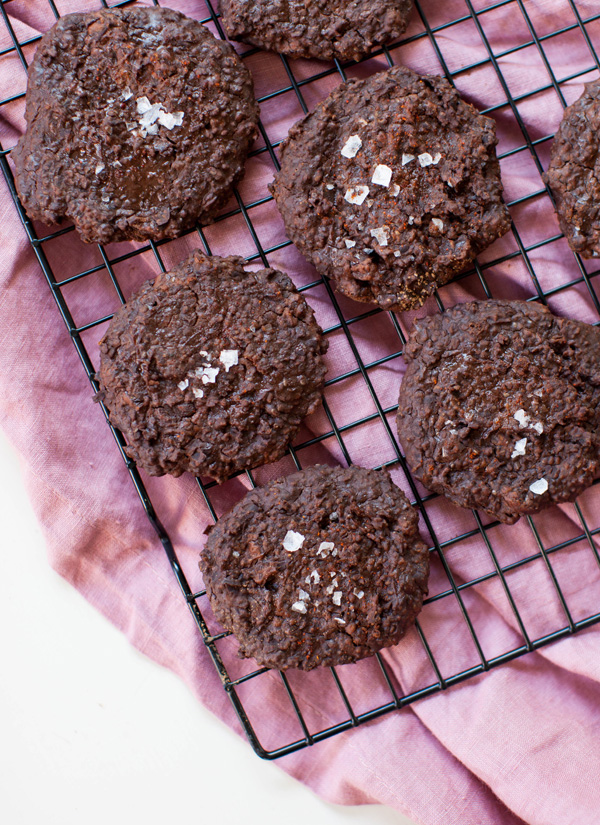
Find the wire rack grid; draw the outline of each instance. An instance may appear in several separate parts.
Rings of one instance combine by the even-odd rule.
[[[544,529],[544,518],[523,518],[509,535],[501,524],[463,510],[452,532],[440,530],[439,507],[449,506],[438,496],[427,493],[411,476],[391,422],[397,405],[383,397],[377,371],[401,360],[406,328],[402,317],[342,300],[326,280],[313,273],[299,287],[309,301],[320,289],[333,314],[324,331],[330,339],[340,336],[347,343],[350,365],[328,379],[323,405],[325,426],[290,447],[287,469],[299,469],[314,461],[314,449],[328,448],[349,465],[353,460],[352,436],[363,427],[377,424],[390,450],[386,459],[371,465],[393,470],[419,510],[424,534],[429,538],[436,579],[409,643],[422,652],[420,674],[400,674],[386,650],[364,663],[315,671],[311,674],[275,673],[235,659],[235,641],[214,623],[204,589],[194,590],[160,518],[160,501],[152,501],[140,472],[126,454],[122,434],[112,431],[142,504],[164,548],[184,596],[249,741],[261,758],[277,758],[389,713],[599,622],[598,599],[583,610],[570,606],[570,595],[561,583],[560,560],[584,552],[590,565],[589,580],[600,584],[600,556],[594,540],[600,532],[600,515],[581,500],[569,506],[569,531],[559,534]],[[291,96],[301,116],[333,85],[364,69],[365,75],[394,64],[410,49],[413,56],[427,49],[450,82],[460,87],[461,79],[477,72],[491,72],[498,85],[499,98],[483,112],[510,122],[520,138],[499,149],[501,164],[525,157],[541,175],[552,135],[528,132],[527,105],[539,106],[549,92],[564,108],[571,82],[594,77],[600,66],[594,42],[600,43],[600,12],[586,15],[585,3],[562,0],[569,22],[556,29],[524,0],[461,0],[447,5],[462,12],[446,18],[433,0],[415,0],[414,20],[404,39],[378,50],[360,64],[307,63],[273,55],[281,82],[258,96],[263,116],[260,126],[262,141],[250,154],[278,168],[277,147],[283,135],[275,136],[263,113],[273,100],[277,106]],[[63,243],[73,226],[48,230],[29,221],[15,192],[9,160],[10,148],[0,147],[0,162],[23,225],[93,389],[97,392],[94,359],[84,336],[110,321],[110,312],[76,324],[74,290],[102,271],[120,303],[127,293],[118,266],[150,254],[157,268],[164,271],[169,242],[98,247],[99,263],[59,278],[52,268],[50,250],[53,242]],[[540,268],[538,253],[564,243],[554,221],[546,224],[554,232],[527,238],[514,219],[510,245],[481,258],[471,270],[454,279],[481,297],[498,297],[498,269],[519,263],[529,286],[526,298],[547,304],[575,290],[599,323],[600,305],[594,284],[600,270],[572,253],[559,281],[548,282]],[[242,220],[253,245],[245,256],[249,264],[270,265],[275,255],[291,247],[285,238],[265,244],[256,225],[258,210],[272,201],[266,190],[248,199],[239,186],[232,207],[219,216],[217,224]],[[246,703],[249,685],[254,692],[268,676],[270,691],[276,679],[282,698],[276,711],[295,718],[299,735],[281,741],[272,735],[262,739],[260,711]],[[17,11],[22,0],[0,0],[4,28],[0,60],[18,59],[24,75],[40,35],[20,34]],[[486,629],[473,611],[474,599],[486,586],[495,586],[506,606],[505,620],[512,629],[503,646],[491,646]],[[576,32],[585,43],[585,62],[569,75],[558,77],[553,68],[553,44]],[[357,419],[340,421],[334,394],[350,380],[360,383],[371,402],[371,412]],[[528,610],[527,588],[532,570],[543,571],[555,607],[540,625]],[[539,84],[518,93],[506,69],[515,56],[534,53],[544,75]],[[362,346],[361,325],[378,315],[395,339],[386,352],[369,361]],[[470,658],[443,659],[447,639],[436,639],[436,624],[427,620],[427,609],[455,617],[456,644],[468,647]],[[502,49],[487,37],[487,21],[495,14],[510,12],[520,36]],[[480,48],[473,61],[450,59],[444,49],[446,35],[468,30],[470,38],[476,35]],[[324,694],[334,698],[339,708],[315,715],[303,701],[303,680],[320,680]],[[552,207],[551,192],[543,184],[508,201],[513,219],[522,208]],[[218,519],[218,484],[197,479],[198,491],[213,520]],[[205,0],[196,16],[220,37],[224,37],[215,3]],[[0,116],[10,104],[23,104],[25,82],[20,89],[2,96]],[[211,255],[209,229],[199,226],[191,234],[199,246]],[[47,0],[48,26],[64,12],[62,0]],[[452,298],[451,285],[437,292],[433,300],[441,312]],[[257,484],[257,473],[247,472],[243,477],[247,488]],[[249,66],[258,49],[242,49],[243,58]],[[465,567],[456,551],[462,547],[473,561]],[[133,1],[111,3],[101,0],[104,8],[135,5]],[[511,548],[522,552],[505,553],[505,535]],[[71,1],[67,11],[80,10]]]

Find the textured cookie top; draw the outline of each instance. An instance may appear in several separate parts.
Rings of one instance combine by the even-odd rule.
[[[418,534],[418,515],[385,471],[317,466],[284,478],[251,492],[211,530],[200,564],[213,611],[225,628],[233,632],[240,644],[240,657],[254,657],[259,664],[271,667],[304,669],[352,662],[398,642],[417,616],[427,591],[429,560],[427,547]]]
[[[209,258],[196,251],[184,264],[144,285],[115,315],[100,345],[101,357],[99,380],[112,423],[126,435],[129,455],[151,475],[192,473],[222,480],[235,472],[281,458],[305,416],[318,406],[326,372],[322,357],[327,347],[313,312],[285,274],[274,270],[244,271],[242,258]]]
[[[550,166],[544,179],[551,187],[556,200],[557,210],[560,226],[571,248],[584,257],[594,257],[600,254],[600,80],[586,84],[584,94],[565,110],[561,124],[552,145]]]
[[[370,52],[374,45],[386,43],[405,32],[412,9],[412,0],[302,0],[220,0],[224,26],[228,37],[291,56],[327,59],[359,59]]]
[[[167,8],[134,8],[65,15],[43,36],[29,71],[26,112],[27,130],[12,153],[18,192],[30,217],[51,223],[66,217],[72,219],[84,242],[170,238],[215,214],[236,179],[240,176],[250,144],[255,137],[258,111],[250,75],[229,44],[216,39],[203,25]]]
[[[430,489],[440,492],[461,506],[478,508],[510,524],[524,514],[534,513],[556,502],[571,501],[590,484],[600,470],[600,330],[584,323],[555,317],[540,305],[515,301],[489,301],[459,305],[445,312],[417,322],[404,354],[409,365],[400,390],[398,431],[410,469]]]
[[[271,187],[289,236],[319,272],[334,278],[338,289],[356,300],[379,302],[384,308],[401,310],[420,305],[435,288],[465,268],[480,251],[509,229],[509,217],[502,195],[494,122],[467,104],[444,78],[420,75],[399,66],[362,81],[350,81],[337,87],[317,109],[293,127],[281,148],[281,169]]]

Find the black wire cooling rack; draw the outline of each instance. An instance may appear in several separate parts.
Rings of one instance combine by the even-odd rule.
[[[572,505],[572,531],[558,541],[544,530],[543,518],[521,519],[518,537],[527,549],[510,560],[503,557],[494,544],[498,522],[485,522],[477,512],[467,513],[453,534],[440,534],[433,511],[440,497],[428,494],[411,477],[389,421],[397,407],[382,396],[376,370],[401,357],[405,338],[401,320],[394,314],[346,303],[333,292],[327,280],[317,277],[299,287],[309,299],[313,290],[322,289],[334,313],[325,334],[344,336],[353,365],[328,380],[324,403],[327,426],[289,449],[292,463],[298,469],[310,461],[311,448],[333,442],[344,461],[352,463],[351,435],[366,425],[376,423],[388,439],[392,455],[377,465],[401,469],[431,540],[432,561],[436,559],[443,582],[428,599],[414,632],[414,643],[420,646],[430,675],[422,684],[401,687],[384,654],[375,656],[368,671],[358,664],[306,673],[279,673],[281,692],[299,726],[293,741],[260,741],[261,718],[250,717],[244,698],[247,685],[260,688],[260,679],[274,673],[249,667],[236,677],[239,662],[223,644],[229,635],[214,627],[205,593],[192,591],[171,541],[160,520],[160,501],[152,502],[136,466],[126,457],[121,433],[112,431],[145,510],[163,546],[184,596],[241,723],[255,751],[264,759],[280,757],[386,714],[599,622],[598,600],[587,611],[573,610],[555,567],[560,555],[584,547],[591,565],[590,576],[599,578],[600,558],[594,539],[600,532],[600,515],[579,502]],[[567,0],[561,3],[570,21],[558,30],[537,14],[538,6],[525,0],[461,0],[462,15],[440,20],[437,0],[415,0],[415,23],[405,38],[376,52],[362,63],[366,72],[392,65],[408,50],[423,47],[436,57],[440,72],[460,88],[461,78],[476,72],[491,72],[499,91],[498,102],[483,111],[512,122],[520,139],[498,154],[502,164],[513,158],[526,158],[540,174],[552,134],[530,134],[527,127],[527,106],[545,106],[543,95],[551,91],[563,108],[569,81],[592,78],[600,66],[594,42],[600,43],[600,12],[585,16],[594,5]],[[26,232],[93,389],[97,390],[95,367],[84,340],[86,332],[108,322],[111,313],[76,324],[72,312],[75,290],[100,271],[107,275],[121,303],[125,297],[118,273],[119,264],[149,253],[162,271],[165,242],[113,248],[98,247],[100,261],[96,266],[58,278],[52,268],[48,249],[73,229],[71,225],[41,236],[26,216],[16,194],[8,160],[10,149],[0,147],[0,162]],[[496,266],[522,265],[530,287],[527,299],[547,303],[575,289],[594,314],[593,324],[600,320],[600,304],[594,286],[600,269],[572,254],[560,283],[546,281],[539,269],[539,252],[564,242],[559,233],[525,237],[514,220],[511,247],[456,279],[472,279],[481,298],[497,296]],[[299,116],[327,93],[318,90],[319,82],[329,79],[345,80],[358,64],[301,63],[274,56],[283,82],[258,97],[262,109],[293,97]],[[470,597],[478,587],[495,582],[503,594],[517,639],[491,655],[485,634],[472,616]],[[273,255],[290,245],[285,239],[265,245],[256,226],[258,210],[272,200],[266,191],[251,199],[242,196],[242,186],[234,193],[237,205],[219,217],[218,222],[236,221],[246,227],[254,247],[246,260],[268,266]],[[473,652],[473,662],[447,672],[441,647],[432,629],[427,627],[427,608],[441,606],[447,615],[456,614]],[[557,607],[554,625],[537,625],[527,613],[527,603],[512,577],[532,569],[541,564]],[[6,29],[0,60],[18,60],[25,71],[40,35],[20,38],[10,14],[26,0],[0,0],[0,9]],[[340,422],[330,395],[350,379],[361,382],[373,412],[358,419]],[[361,356],[360,323],[378,314],[390,325],[396,341],[382,357],[370,361]],[[311,715],[302,706],[303,679],[322,679],[323,689],[334,693],[343,711],[333,719]],[[568,34],[580,36],[586,61],[568,76],[557,77],[553,68],[554,46]],[[476,34],[482,51],[474,62],[449,60],[442,45],[447,34],[460,34],[461,26]],[[518,55],[534,56],[545,77],[540,84],[519,92],[506,69]],[[488,17],[507,8],[512,12],[519,41],[503,49],[487,38]],[[525,206],[551,212],[551,194],[543,185],[508,202],[513,218]],[[486,555],[488,565],[474,564],[470,575],[453,573],[453,553],[465,543]],[[273,136],[263,118],[260,129],[263,143],[252,154],[265,157],[277,168],[277,146],[284,135]],[[47,0],[47,27],[65,11],[89,10],[91,4]],[[223,38],[218,14],[212,2],[199,0],[197,17]],[[368,703],[356,708],[353,687],[363,678],[379,682]],[[213,519],[218,517],[214,499],[219,486],[198,480],[198,490]],[[0,115],[8,105],[24,98],[24,74],[18,90],[0,100]],[[200,226],[192,233],[206,252],[211,253],[208,232]],[[103,7],[133,6],[133,1],[109,3],[102,0]],[[248,48],[242,56],[249,63],[259,50]],[[247,484],[255,486],[255,473],[247,472]],[[443,312],[443,290],[434,297]],[[555,230],[557,223],[545,220],[546,227]],[[263,714],[274,714],[273,708],[264,708]]]

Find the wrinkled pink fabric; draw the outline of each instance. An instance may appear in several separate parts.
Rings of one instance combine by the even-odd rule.
[[[600,818],[600,628],[591,628],[371,723],[280,760],[278,765],[327,799],[340,803],[385,803],[426,825],[517,825],[590,825]],[[152,531],[43,278],[5,186],[0,193],[3,263],[0,275],[0,422],[22,457],[31,497],[45,532],[50,563],[144,653],[178,673],[207,707],[238,731],[239,726],[160,545]],[[535,44],[502,56],[509,48],[532,41],[523,7],[540,38],[567,25],[574,28],[541,43],[558,80],[591,70],[560,85],[568,103],[580,95],[583,82],[596,77],[595,64],[568,0],[528,0],[498,4],[474,0],[475,9],[497,6],[479,18],[532,140],[554,133],[563,109]],[[210,516],[192,477],[144,479],[193,589],[202,588],[197,562]],[[530,257],[543,290],[574,282],[548,300],[554,312],[594,323],[599,319],[574,257],[562,239],[532,249]],[[497,576],[462,592],[486,657],[496,656],[521,644],[522,636]],[[240,696],[265,748],[276,748],[302,735],[277,675],[270,672],[239,687]],[[565,625],[565,616],[543,559],[516,568],[507,575],[508,585],[532,639]],[[420,621],[444,676],[480,661],[453,596],[428,604]],[[550,561],[575,621],[600,610],[600,574],[588,540],[580,540],[551,555]],[[288,674],[311,731],[347,717],[329,671]],[[104,268],[62,290],[78,326],[113,312],[119,301]],[[411,692],[436,680],[416,632],[382,655],[400,691]],[[436,32],[437,45],[450,71],[487,59],[486,47],[471,18]],[[344,441],[354,463],[372,467],[395,458],[393,448],[379,419],[345,430]],[[103,262],[98,250],[69,233],[43,245],[57,278],[62,280]],[[356,713],[390,699],[375,662],[369,660],[338,669]],[[339,427],[376,412],[362,376],[354,374],[328,388],[327,400]],[[511,208],[521,243],[528,247],[559,234],[549,198],[542,194]],[[400,348],[390,317],[380,313],[351,327],[362,361],[368,364]],[[478,535],[446,547],[446,559],[458,584],[493,571],[495,563]],[[507,565],[539,551],[524,519],[515,525],[494,527],[487,535],[500,565]],[[484,272],[494,297],[530,297],[535,289],[522,257],[513,257]],[[527,148],[501,161],[507,200],[512,201],[543,189],[538,170]],[[483,109],[505,102],[505,95],[491,64],[485,63],[455,78],[466,99]],[[205,230],[213,253],[250,255],[256,250],[242,216],[238,215]],[[534,517],[545,548],[578,536],[583,532],[575,507],[567,505]],[[426,506],[441,542],[476,528],[474,516],[439,497]],[[262,118],[271,140],[279,140],[302,114],[293,90],[262,103]],[[47,29],[55,20],[46,0],[4,6],[21,41]],[[290,83],[278,56],[258,53],[248,59],[259,97]],[[440,73],[440,63],[428,37],[416,39],[394,52],[394,59],[422,72]],[[401,357],[368,371],[384,409],[395,404],[403,369]],[[240,192],[247,203],[263,196],[273,171],[268,152],[251,158]],[[158,270],[151,251],[114,266],[126,296]],[[250,215],[264,248],[285,240],[284,228],[272,201],[254,208]],[[432,29],[469,14],[465,0],[420,0]],[[286,269],[298,285],[314,281],[315,273],[291,246],[269,255],[271,265]],[[25,74],[14,52],[0,56],[0,92],[3,98],[25,90]],[[494,109],[502,153],[526,143],[510,105]],[[357,363],[340,330],[330,334],[329,377],[356,370]],[[23,99],[1,107],[0,135],[4,149],[13,146],[23,128]],[[477,277],[473,275],[439,291],[446,305],[485,295]],[[344,460],[333,436],[299,454],[303,463]],[[214,489],[212,497],[219,514],[241,498],[247,484],[238,478]],[[338,320],[323,285],[305,292],[324,328]],[[192,235],[159,248],[167,268],[183,259],[200,238]],[[307,105],[312,108],[340,79],[335,74],[301,86]],[[581,496],[580,508],[592,530],[600,525],[600,487]],[[233,677],[249,671],[253,664],[235,658],[236,641],[228,637],[219,647]],[[496,259],[519,249],[511,233],[481,256],[481,261]],[[170,5],[200,19],[207,13],[202,0],[171,0]],[[323,411],[309,418],[302,437],[331,431]],[[446,574],[434,557],[430,594],[448,590]],[[256,473],[259,482],[293,469],[289,458]],[[82,336],[95,365],[103,325]],[[98,7],[97,0],[62,0],[61,13]],[[347,71],[360,78],[386,65],[382,57]],[[325,66],[298,60],[293,66],[298,78],[309,77]],[[337,296],[345,316],[349,319],[369,309]],[[420,311],[399,317],[407,332],[414,316],[437,311],[433,298]],[[578,0],[576,7],[584,19],[598,12],[595,0]],[[592,42],[600,48],[600,20],[586,26]],[[535,145],[543,165],[547,165],[550,140]],[[108,247],[111,259],[127,251],[132,243]],[[408,36],[424,30],[416,12]],[[394,469],[395,482],[408,489],[400,469]],[[0,49],[11,44],[1,25]],[[36,46],[24,46],[29,60]]]

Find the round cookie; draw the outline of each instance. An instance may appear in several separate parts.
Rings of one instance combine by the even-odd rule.
[[[480,509],[503,522],[512,524],[522,515],[537,512],[555,503],[571,501],[590,485],[600,470],[600,329],[580,322],[556,317],[541,305],[516,301],[487,301],[463,304],[416,322],[404,353],[408,366],[401,388],[397,421],[398,432],[410,469],[427,488],[439,492],[460,506]]]
[[[358,301],[378,302],[385,309],[403,310],[420,305],[436,288],[467,267],[479,252],[508,230],[511,222],[502,195],[494,122],[466,103],[445,79],[435,76],[421,76],[400,66],[359,81],[350,81],[337,87],[317,109],[293,127],[281,147],[281,169],[271,187],[289,236],[319,272],[333,278],[339,291]]]
[[[234,473],[279,459],[298,430],[303,419],[319,405],[326,369],[321,357],[328,347],[311,309],[285,274],[271,269],[254,272],[243,270],[243,258],[209,258],[196,251],[185,263],[147,283],[116,313],[100,345],[101,363],[98,378],[111,421],[127,437],[127,454],[151,475],[179,475],[185,471],[222,481]]]
[[[357,60],[369,53],[375,45],[387,43],[400,36],[406,29],[413,5],[412,0],[306,0],[220,0],[223,24],[228,37],[291,56],[324,59]]]
[[[29,217],[49,224],[70,217],[84,242],[103,242],[171,238],[192,227],[197,221],[208,222],[216,213],[243,172],[247,152],[257,132],[258,107],[254,98],[251,76],[229,44],[216,39],[206,27],[170,9],[137,7],[65,15],[42,37],[29,71],[26,111],[27,131],[12,152],[17,190]]]
[[[550,165],[543,179],[551,187],[555,198],[560,227],[573,251],[586,258],[600,256],[600,80],[586,84],[583,95],[565,110],[561,124],[552,145]]]
[[[418,515],[386,471],[315,466],[252,491],[211,529],[200,563],[210,602],[216,617],[240,642],[239,656],[255,658],[260,665],[282,669],[293,668],[308,670],[321,665],[331,666],[353,662],[397,643],[416,619],[427,591],[429,553],[418,533]]]

